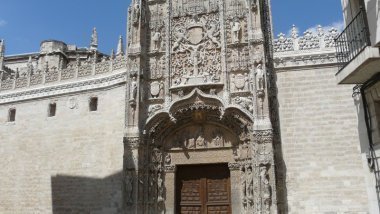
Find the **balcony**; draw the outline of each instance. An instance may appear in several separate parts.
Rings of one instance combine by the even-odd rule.
[[[380,72],[380,57],[379,48],[371,46],[369,28],[368,28],[366,11],[361,8],[359,12],[347,26],[343,32],[335,39],[336,45],[336,55],[339,66],[339,70],[336,76],[339,84],[358,84],[363,83],[372,77],[375,73]]]

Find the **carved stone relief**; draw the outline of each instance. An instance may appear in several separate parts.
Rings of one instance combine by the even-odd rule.
[[[198,125],[194,124],[186,127],[174,133],[174,135],[167,140],[167,144],[165,146],[169,149],[187,149],[191,150],[198,149],[215,148],[228,147],[232,147],[234,142],[236,145],[236,140],[231,133],[226,132],[224,128],[220,128],[210,125]]]
[[[154,56],[150,58],[149,63],[150,77],[151,79],[155,79],[162,78],[164,70],[165,70],[165,56]]]
[[[244,71],[249,70],[249,68],[251,64],[251,58],[249,55],[249,48],[245,46],[246,47],[238,48],[232,48],[227,50],[227,69],[230,71]]]
[[[163,108],[162,104],[152,104],[154,105],[150,105],[148,111],[148,116],[151,116],[155,114],[155,112],[159,111],[159,110],[163,109]]]
[[[173,17],[188,16],[198,15],[207,13],[211,13],[219,11],[219,4],[218,0],[177,0],[172,2],[173,6],[172,9],[173,13]]]
[[[172,49],[172,72],[171,77],[173,86],[180,86],[198,84],[216,83],[221,81],[221,61],[220,50],[221,46],[220,41],[220,28],[218,14],[210,14],[201,16],[185,17],[178,18],[173,20],[173,25],[172,40],[173,44]]]
[[[165,23],[165,19],[164,21],[165,15],[164,4],[151,4],[153,5],[149,5],[149,12],[148,10],[150,20],[148,24],[149,26],[149,36],[147,37],[149,41],[148,44],[150,44],[150,52],[160,52],[165,50],[166,43],[165,38],[166,38]]]
[[[226,39],[229,46],[236,46],[240,44],[241,43],[247,43],[248,39],[248,26],[247,19],[245,18],[239,18],[240,16],[229,17],[225,22],[225,27],[227,31]]]

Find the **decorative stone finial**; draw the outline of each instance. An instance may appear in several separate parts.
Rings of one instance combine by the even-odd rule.
[[[5,43],[3,39],[1,39],[0,42],[0,57],[3,56],[4,56],[5,52]]]
[[[113,59],[115,58],[115,52],[113,48],[111,51],[111,53],[110,58]]]
[[[124,55],[123,46],[123,39],[121,35],[120,34],[117,48],[116,56],[117,54],[117,56]]]
[[[293,24],[291,31],[291,37],[294,39],[298,38],[298,31],[297,27]]]
[[[29,56],[28,63],[27,62],[28,73],[31,74],[33,70],[32,57],[33,56]]]
[[[90,50],[97,50],[98,46],[98,36],[96,28],[94,26],[92,33],[91,39]]]
[[[319,37],[325,36],[324,35],[324,30],[321,25],[318,25],[317,28],[317,32]]]

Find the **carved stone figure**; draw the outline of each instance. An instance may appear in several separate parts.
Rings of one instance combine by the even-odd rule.
[[[265,84],[265,72],[262,67],[262,64],[258,64],[256,70],[256,82],[257,90],[264,90]]]
[[[239,97],[234,98],[234,102],[250,112],[253,113],[253,102],[251,97],[249,98],[245,97],[241,97],[237,96]]]
[[[162,176],[162,174],[159,170],[157,177],[157,186],[158,190],[157,195],[157,202],[164,202],[164,184]]]
[[[251,166],[250,166],[246,168],[247,172],[247,178],[246,176],[247,182],[247,198],[250,202],[251,204],[253,201],[253,194],[254,190],[253,183],[253,175]]]
[[[160,81],[160,83],[159,87],[160,85],[159,90],[159,97],[163,98],[164,96],[165,91],[164,90],[165,86],[164,81]]]
[[[133,16],[132,21],[133,19],[133,25],[136,25],[134,26],[138,25],[140,16],[140,5],[137,3],[135,3],[133,7]]]
[[[152,152],[151,159],[152,157],[152,163],[156,163],[157,164],[162,163],[163,159],[162,160],[162,155],[161,151],[157,148],[154,148]]]
[[[160,110],[164,107],[160,104],[152,104],[154,105],[150,105],[148,109],[148,115],[151,116],[156,112],[159,110]]]
[[[177,38],[172,47],[173,52],[174,51],[179,47],[181,43],[185,38],[185,31],[182,29],[178,29],[175,34],[176,38]]]
[[[130,100],[135,100],[137,96],[137,83],[135,75],[134,77],[133,75],[130,87]]]
[[[219,35],[220,34],[217,23],[211,22],[208,28],[206,28],[206,32],[207,36],[212,42],[216,44],[218,48],[221,46],[221,45],[217,38]]]
[[[126,174],[125,186],[127,203],[133,203],[133,177],[132,173],[128,172]]]
[[[231,24],[232,42],[235,43],[239,43],[239,38],[241,27],[241,25],[239,19],[235,17],[233,20],[233,22]]]
[[[170,154],[166,154],[165,157],[165,165],[170,165],[171,163],[171,155]]]
[[[247,183],[245,169],[243,166],[240,171],[241,175],[240,173],[240,183],[241,193],[241,197],[244,204],[246,201],[247,191],[247,187],[246,185]]]
[[[150,173],[152,174],[149,177],[149,194],[150,198],[149,196],[151,202],[152,202],[156,199],[154,197],[155,193],[156,183],[156,179],[154,173]]]
[[[262,188],[262,199],[264,204],[265,212],[266,213],[270,213],[271,195],[271,188],[269,182],[267,166],[263,166],[261,167],[260,168],[260,177]]]
[[[153,49],[154,51],[158,51],[160,48],[161,33],[158,31],[160,30],[156,30],[153,35],[152,40],[154,45]]]

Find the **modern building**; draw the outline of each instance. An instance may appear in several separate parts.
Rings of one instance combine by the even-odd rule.
[[[106,55],[98,51],[97,31],[93,30],[89,47],[81,48],[53,40],[43,41],[39,52],[12,56],[5,55],[5,41],[0,42],[0,213],[245,213],[376,213],[375,194],[365,154],[358,144],[362,142],[355,101],[351,96],[353,85],[337,85],[335,74],[342,64],[337,60],[334,39],[341,33],[334,29],[319,28],[300,34],[293,26],[291,36],[281,35],[273,40],[270,1],[220,0],[170,1],[151,0],[147,1],[133,1],[128,10],[127,44],[125,49],[120,36],[115,54]]]

